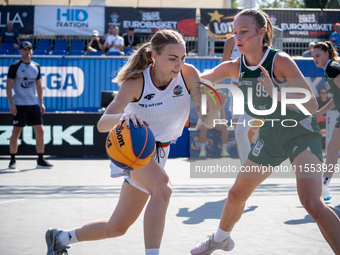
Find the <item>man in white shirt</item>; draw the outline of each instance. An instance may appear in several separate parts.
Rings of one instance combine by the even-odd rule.
[[[104,47],[105,51],[106,49],[106,52],[108,47],[108,52],[119,52],[119,54],[121,50],[124,46],[124,38],[118,35],[119,29],[119,27],[117,26],[109,25],[108,30],[108,34],[105,40]]]

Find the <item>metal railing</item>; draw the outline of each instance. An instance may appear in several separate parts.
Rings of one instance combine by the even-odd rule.
[[[314,42],[316,43],[322,41],[327,41],[327,39],[323,38],[284,38],[283,41],[283,45],[282,50],[284,51],[291,56],[297,57],[298,56],[302,56],[302,53],[307,50],[308,50],[308,45],[310,42]]]

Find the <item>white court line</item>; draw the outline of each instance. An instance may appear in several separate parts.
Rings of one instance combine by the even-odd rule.
[[[46,195],[38,195],[30,197],[19,199],[4,201],[0,202],[0,204],[3,204],[8,203],[21,201],[26,200],[38,198],[43,198],[57,196],[62,195],[66,195],[70,194],[79,193],[83,191],[84,190],[75,190],[77,191],[63,192],[54,194]],[[114,187],[105,187],[107,188],[95,189],[85,190],[88,191],[105,190],[114,189]]]
[[[0,203],[1,204],[7,203],[20,201],[23,200],[27,200],[25,199],[18,199],[14,200],[10,200],[1,202]]]

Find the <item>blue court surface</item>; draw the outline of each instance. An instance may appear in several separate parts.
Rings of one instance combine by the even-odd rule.
[[[9,161],[7,157],[0,157],[0,255],[46,254],[44,235],[48,227],[58,227],[64,229],[71,229],[95,219],[109,218],[117,203],[123,178],[110,179],[109,159],[68,158],[46,158],[54,165],[54,169],[35,169],[36,164],[35,157],[22,157],[18,156],[16,170],[7,169]],[[329,255],[333,253],[319,231],[316,224],[300,204],[297,194],[295,178],[269,178],[257,188],[248,201],[242,217],[233,230],[232,235],[236,245],[233,251],[226,253],[218,250],[212,254],[262,255],[287,254]],[[166,223],[161,249],[161,255],[177,255],[187,254],[199,242],[205,239],[207,234],[216,231],[221,213],[228,190],[234,182],[234,178],[190,178],[190,161],[186,158],[169,159],[165,168],[172,181],[173,192],[167,214]],[[144,255],[143,226],[143,213],[124,236],[112,239],[74,244],[69,251],[70,255],[110,254],[121,255]],[[340,174],[336,173],[330,185],[332,200],[326,204],[340,217]],[[228,159],[229,164],[240,166],[239,159]]]

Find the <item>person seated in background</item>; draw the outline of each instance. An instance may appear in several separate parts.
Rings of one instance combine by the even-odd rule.
[[[127,48],[136,48],[140,45],[140,41],[139,36],[135,35],[133,27],[128,27],[127,29],[127,33],[125,34],[123,38],[124,38],[124,47]]]
[[[124,46],[124,39],[120,36],[118,35],[119,29],[119,27],[117,26],[109,25],[108,34],[105,41],[104,46],[104,51],[113,52],[120,52]]]
[[[17,49],[20,44],[20,37],[19,33],[17,29],[13,28],[13,23],[12,21],[8,21],[6,27],[7,28],[3,28],[0,33],[0,43],[13,43],[14,49],[15,50]]]
[[[327,104],[330,100],[328,97],[328,92],[326,87],[321,87],[319,90],[319,98],[317,99],[319,107],[318,106],[318,110],[320,109]],[[326,112],[325,114],[322,116],[326,116]]]
[[[91,39],[88,44],[87,49],[88,52],[93,52],[102,51],[103,49],[103,45],[101,40],[99,36],[99,32],[97,30],[93,30],[93,34]]]
[[[205,147],[206,147],[207,135],[209,128],[208,128],[204,125],[200,119],[198,119],[196,129],[200,131],[199,133],[200,151],[199,157],[206,157],[206,152],[207,154]],[[229,157],[229,154],[227,150],[228,134],[228,125],[226,124],[217,124],[213,129],[221,133],[221,138],[222,148],[220,156],[223,157]],[[223,107],[220,112],[220,117],[221,119],[225,119],[225,112]]]
[[[334,48],[339,52],[340,42],[340,22],[337,22],[334,26],[335,31],[329,36],[329,41],[331,41]]]
[[[308,50],[307,50],[302,53],[302,57],[312,57],[312,50],[315,45],[315,44],[314,42],[310,42],[308,46]]]

